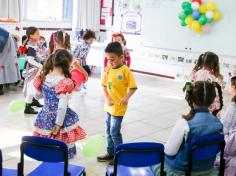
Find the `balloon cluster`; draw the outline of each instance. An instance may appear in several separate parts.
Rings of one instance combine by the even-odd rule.
[[[191,29],[199,33],[203,32],[207,32],[211,29],[212,23],[220,20],[222,16],[221,12],[218,9],[217,11],[217,6],[215,2],[206,2],[206,0],[194,0],[190,1],[186,1],[181,4],[183,11],[179,14],[179,18],[181,21],[181,26],[186,27],[186,26]]]

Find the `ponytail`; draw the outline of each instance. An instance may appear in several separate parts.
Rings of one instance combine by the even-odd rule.
[[[191,108],[190,112],[186,115],[182,115],[182,116],[186,121],[187,119],[187,121],[192,119],[195,113],[194,111],[193,102],[193,96],[192,98],[193,94],[193,84],[191,82],[187,82],[184,87],[183,89],[184,93],[186,90],[186,94],[185,99],[190,107]]]
[[[224,106],[223,101],[222,89],[220,85],[216,82],[213,82],[213,86],[217,89],[219,97],[220,104],[220,108],[218,109],[213,111],[212,114],[216,116],[217,116],[218,112],[222,110],[223,106]]]
[[[41,82],[45,81],[46,75],[50,73],[50,71],[54,70],[53,69],[53,67],[52,58],[55,56],[53,54],[49,56],[49,57],[44,64],[41,72],[40,75]]]

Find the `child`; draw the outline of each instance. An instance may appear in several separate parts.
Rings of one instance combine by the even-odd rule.
[[[127,66],[123,65],[123,56],[124,58],[122,47],[119,42],[113,42],[107,45],[105,50],[106,56],[110,65],[107,69],[102,83],[104,91],[105,100],[106,122],[107,141],[108,145],[107,148],[107,152],[104,156],[100,156],[96,159],[99,161],[108,161],[113,159],[114,155],[114,150],[117,145],[123,143],[122,139],[121,128],[121,124],[124,116],[127,109],[128,102],[130,98],[134,93],[137,89],[136,83],[132,73]]]
[[[233,76],[230,81],[231,83],[229,91],[232,96],[233,96],[231,104],[228,106],[224,119],[224,124],[223,122],[224,127],[224,131],[226,144],[224,154],[225,155],[224,157],[226,165],[225,166],[225,170],[224,175],[227,176],[231,176],[235,174],[236,172],[236,76]],[[216,162],[216,165],[219,166],[219,157]]]
[[[89,66],[87,65],[86,60],[88,54],[91,46],[94,41],[96,38],[95,32],[91,30],[86,30],[86,31],[83,37],[84,42],[80,45],[78,45],[75,49],[73,53],[74,57],[80,60],[80,63],[81,65],[85,70],[89,76],[91,75],[91,71]]]
[[[39,55],[38,50],[39,52],[38,44],[40,37],[40,33],[38,28],[34,27],[28,27],[26,31],[27,40],[25,41],[24,45],[27,49],[27,61],[28,63],[26,69],[22,74],[23,74],[25,79],[24,90],[23,89],[24,94],[26,97],[26,104],[24,112],[26,114],[37,114],[38,112],[34,110],[32,106],[41,107],[42,107],[38,100],[35,99],[33,95],[34,95],[33,83],[32,82],[33,78],[35,77],[37,73],[42,67],[42,59]]]
[[[51,54],[55,53],[58,49],[65,49],[70,52],[71,47],[70,40],[70,35],[67,33],[61,30],[52,34],[50,38],[49,47],[49,53]],[[80,72],[84,74],[85,78],[85,81],[87,81],[88,77],[88,75],[86,71],[80,66],[80,62],[75,60],[74,58],[72,66],[79,70]]]
[[[21,78],[20,73],[17,66],[17,59],[16,61],[17,53],[15,47],[13,38],[12,37],[9,33],[9,32],[4,29],[0,27],[0,95],[2,95],[4,94],[3,87],[5,84],[15,83],[22,79]]]
[[[193,82],[198,81],[209,81],[216,82],[220,85],[222,89],[224,88],[223,77],[220,73],[219,63],[219,59],[217,55],[215,53],[209,52],[207,52],[202,55],[202,65],[197,68],[195,72],[195,73],[192,74],[192,80]],[[219,95],[217,95],[213,103],[209,108],[210,112],[212,112],[215,116],[217,115],[219,119],[220,118],[220,114],[218,114],[221,110],[220,105],[224,103],[219,101],[223,98],[219,97],[222,96],[222,90],[221,92],[220,90]],[[201,58],[200,61],[201,63]]]
[[[49,45],[49,53],[52,54],[58,49],[65,49],[69,51],[70,53],[71,48],[70,39],[70,35],[64,31],[60,30],[58,31],[53,33],[50,38]]]
[[[114,33],[112,36],[112,42],[119,42],[122,46],[124,54],[124,64],[129,67],[130,67],[131,61],[130,55],[128,49],[124,46],[126,46],[126,41],[124,37],[121,33]],[[108,61],[106,57],[105,57],[104,62],[104,66],[106,69]]]
[[[34,135],[39,136],[56,139],[65,142],[68,146],[68,156],[70,160],[76,153],[75,142],[79,140],[84,138],[86,134],[82,128],[78,124],[79,120],[78,116],[73,110],[68,107],[69,96],[73,91],[75,87],[74,82],[71,78],[70,70],[70,65],[72,62],[72,57],[70,53],[65,50],[59,49],[47,60],[39,76],[37,76],[34,82],[34,85],[39,92],[38,95],[42,94],[45,103],[42,110],[41,110],[36,119],[35,126],[35,130]]]
[[[216,82],[212,83],[204,81],[198,81],[194,83],[186,83],[184,90],[186,91],[186,96],[185,98],[189,105],[191,110],[187,115],[183,115],[182,118],[177,121],[175,126],[165,146],[165,155],[166,153],[165,162],[165,169],[167,176],[174,175],[185,175],[184,172],[187,168],[190,155],[190,144],[193,139],[203,136],[218,134],[222,132],[223,126],[218,118],[217,118],[208,111],[209,106],[211,105],[214,100],[216,93],[215,89],[220,90],[220,86]],[[193,172],[197,174],[208,175],[216,173],[212,165],[213,165],[215,158],[208,160],[202,160],[199,162],[193,164]],[[156,166],[152,168],[155,174],[158,175],[160,167]],[[221,103],[221,107],[223,106]]]

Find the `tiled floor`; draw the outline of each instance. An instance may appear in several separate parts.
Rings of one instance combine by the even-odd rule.
[[[184,96],[182,92],[182,88],[183,84],[170,80],[136,74],[135,75],[139,88],[130,101],[128,110],[123,122],[122,132],[125,142],[140,141],[155,141],[165,143],[175,122],[175,120],[181,116],[181,114],[188,111],[188,107],[184,100]],[[33,130],[33,124],[36,116],[25,116],[23,112],[15,113],[11,113],[8,108],[10,101],[23,98],[23,96],[20,89],[12,87],[7,90],[5,95],[0,97],[0,147],[3,151],[4,162],[4,166],[10,168],[15,168],[19,160],[19,146],[22,135],[31,135]],[[71,100],[71,106],[75,108],[80,114],[80,124],[86,131],[89,136],[97,134],[104,134],[105,124],[105,120],[103,108],[104,101],[99,76],[93,76],[89,81],[87,85],[88,89],[86,94],[82,95],[75,94]],[[70,161],[73,163],[85,166],[88,176],[101,176],[105,175],[106,163],[100,163],[96,162],[96,158],[89,158],[78,154],[77,158]],[[29,160],[26,164],[25,170],[29,171],[37,165],[37,162]],[[77,146],[82,145],[79,141]]]

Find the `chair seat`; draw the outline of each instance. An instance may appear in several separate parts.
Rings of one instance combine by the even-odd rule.
[[[64,163],[51,163],[45,162],[40,165],[34,170],[29,174],[27,175],[30,176],[64,176]],[[68,165],[68,171],[70,172],[71,176],[79,176],[81,175],[85,172],[85,168],[80,166],[70,165]]]
[[[17,170],[13,169],[7,169],[3,168],[2,172],[3,176],[17,176]]]
[[[118,166],[118,169],[117,176],[154,176],[154,175],[150,168],[148,167],[144,167],[138,168],[132,167]],[[107,174],[108,176],[112,176],[114,171],[114,166],[108,166],[107,169]]]

